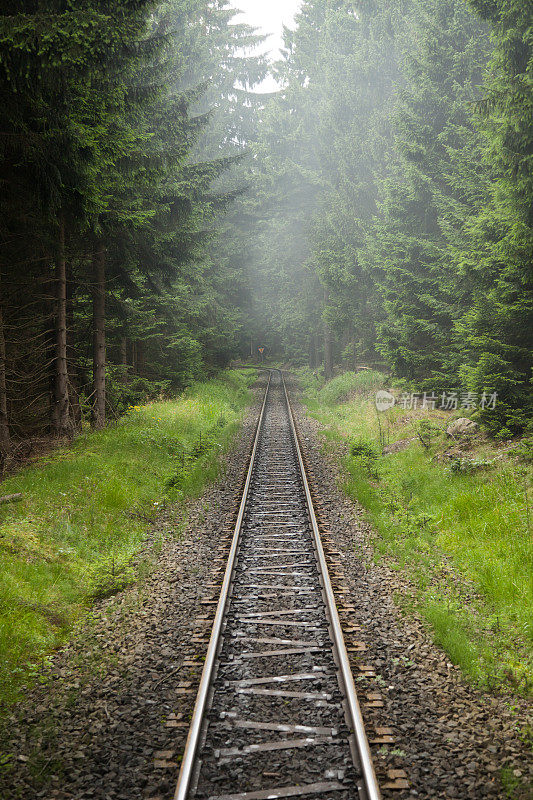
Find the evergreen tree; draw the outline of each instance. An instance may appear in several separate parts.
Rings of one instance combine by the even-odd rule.
[[[245,25],[236,24],[229,0],[85,0],[81,3],[0,2],[0,454],[10,458],[11,436],[48,429],[70,436],[90,409],[94,426],[102,427],[109,409],[118,414],[138,392],[182,386],[205,371],[265,344],[268,352],[333,373],[336,362],[352,369],[384,357],[391,370],[418,390],[458,389],[499,394],[497,408],[483,411],[488,423],[507,432],[523,430],[531,411],[532,94],[530,12],[519,0],[303,0],[294,31],[286,30],[282,59],[270,69],[281,87],[269,97],[252,91],[265,75],[266,60],[253,54],[261,38]]]
[[[460,347],[453,335],[454,320],[464,310],[468,292],[450,262],[450,248],[456,244],[476,193],[480,193],[486,179],[480,167],[481,147],[470,108],[477,95],[483,67],[490,52],[486,33],[462,0],[432,0],[428,3],[414,3],[413,18],[405,34],[410,40],[403,45],[405,85],[393,112],[394,146],[389,157],[388,173],[382,188],[382,219],[375,222],[376,244],[374,263],[379,271],[386,317],[380,332],[380,347],[396,374],[414,381],[419,388],[439,390],[456,385]]]
[[[39,343],[34,357],[46,367],[32,366],[32,347],[22,354],[13,329],[4,361],[0,356],[0,428],[9,433],[1,398],[15,397],[15,356],[22,365],[23,380],[38,422],[50,366],[52,427],[61,435],[80,422],[80,402],[91,404],[93,423],[100,428],[106,413],[106,369],[126,382],[130,380],[125,360],[135,372],[146,372],[146,353],[150,348],[167,354],[153,378],[168,377],[178,386],[197,376],[208,358],[227,359],[235,317],[222,288],[224,282],[207,251],[217,216],[230,202],[235,189],[212,186],[240,155],[228,147],[228,134],[212,123],[211,105],[227,113],[233,103],[233,139],[241,122],[230,86],[237,80],[252,84],[259,66],[237,55],[240,45],[254,42],[250,30],[232,24],[226,2],[172,0],[162,3],[121,0],[108,4],[90,0],[80,9],[59,1],[43,12],[31,2],[14,13],[7,3],[0,21],[0,65],[5,74],[2,119],[3,248],[0,267],[4,278],[4,314],[10,324],[22,290],[12,264],[24,264],[25,277],[32,276],[38,289],[28,304],[40,308],[32,329],[17,321],[15,327],[23,339]],[[201,163],[194,151],[201,132],[209,130],[211,151]],[[112,358],[120,365],[119,373],[106,360],[106,328]],[[10,424],[20,420],[21,403],[16,402]],[[152,316],[156,308],[166,323],[154,326]],[[145,294],[146,323],[143,330],[141,295]],[[88,348],[87,325],[93,328],[93,347]],[[20,238],[29,221],[34,236]],[[121,392],[112,376],[112,397]],[[205,37],[206,24],[214,35]]]
[[[458,325],[466,357],[461,373],[470,390],[498,392],[498,406],[483,413],[484,420],[496,430],[503,426],[508,433],[523,429],[531,420],[533,405],[531,386],[533,363],[533,281],[532,268],[533,234],[533,31],[529,4],[511,0],[472,0],[472,4],[491,25],[494,51],[484,88],[484,95],[478,106],[486,167],[492,177],[486,205],[470,222],[468,247],[461,252],[461,263],[472,284],[472,304]]]

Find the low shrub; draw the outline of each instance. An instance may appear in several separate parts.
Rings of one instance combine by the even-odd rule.
[[[359,372],[347,372],[335,377],[331,380],[318,392],[318,401],[326,405],[332,405],[347,401],[353,394],[367,395],[372,394],[385,385],[385,376],[381,373],[371,370],[364,370]]]

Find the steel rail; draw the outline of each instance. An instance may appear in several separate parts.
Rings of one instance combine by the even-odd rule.
[[[231,586],[237,552],[239,547],[242,523],[264,417],[265,408],[272,375],[270,371],[257,426],[251,457],[233,536],[210,639],[195,704],[174,797],[174,800],[186,800],[192,779],[201,732],[218,651],[228,597]]]
[[[334,594],[330,579],[312,499],[302,455],[294,417],[283,374],[280,370],[288,410],[291,429],[293,436],[310,518],[319,568],[323,581],[323,589],[330,621],[348,708],[349,717],[353,727],[364,784],[368,800],[382,800],[376,776],[366,733],[343,635]]]

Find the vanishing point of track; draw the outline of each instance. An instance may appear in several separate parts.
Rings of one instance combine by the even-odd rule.
[[[174,800],[265,800],[289,797],[315,797],[321,800],[376,800],[380,798],[320,537],[290,404],[282,374],[271,371],[258,423],[249,466]]]

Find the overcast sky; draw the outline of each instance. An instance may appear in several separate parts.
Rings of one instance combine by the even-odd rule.
[[[234,17],[235,22],[245,22],[258,29],[262,33],[270,36],[265,44],[264,52],[269,52],[271,58],[276,59],[279,55],[279,49],[282,43],[283,24],[293,28],[293,20],[301,4],[301,0],[231,0],[231,6],[242,11],[242,15]],[[268,81],[261,85],[260,90],[265,91],[270,91],[276,88],[276,84],[272,81]]]

